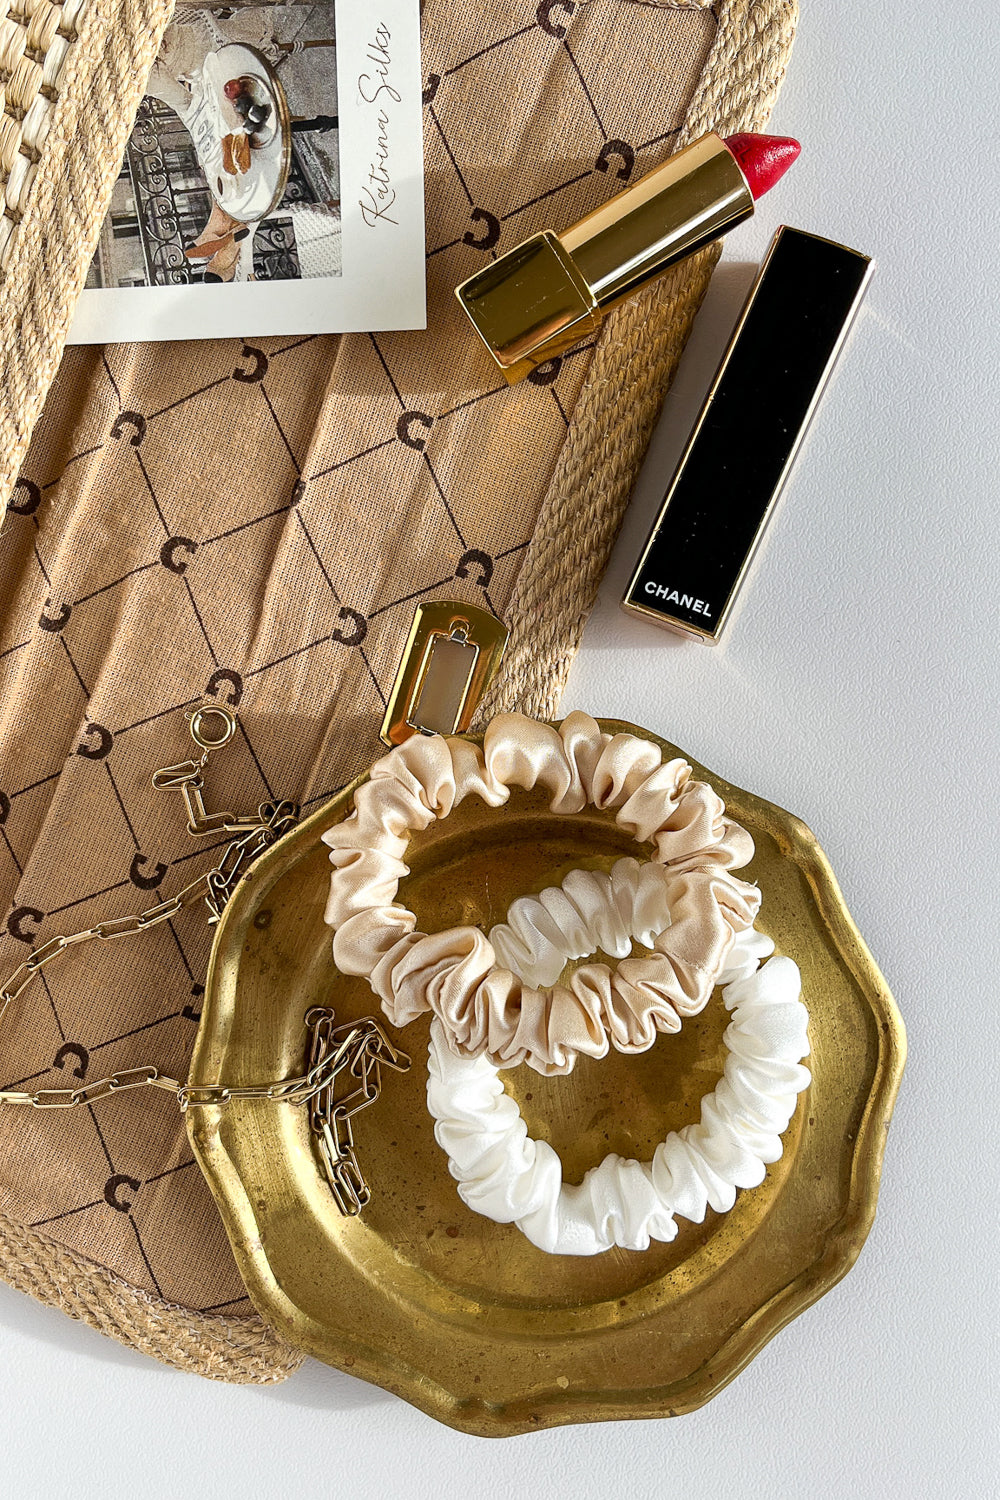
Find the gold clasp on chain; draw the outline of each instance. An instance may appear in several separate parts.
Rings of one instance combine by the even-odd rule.
[[[191,737],[200,748],[205,756],[226,745],[235,735],[238,723],[236,715],[223,705],[202,705],[184,715],[189,721]]]
[[[298,822],[298,805],[288,800],[262,803],[255,814],[209,813],[203,798],[204,772],[211,755],[231,741],[239,727],[236,715],[224,705],[202,705],[186,713],[192,738],[201,752],[201,757],[161,768],[151,778],[155,790],[178,790],[182,794],[188,814],[187,830],[192,836],[201,837],[218,831],[237,835],[226,849],[218,865],[206,877],[208,887],[205,896],[211,926],[216,924],[236,885],[250,864],[267,848]]]
[[[228,744],[236,733],[238,722],[236,715],[229,709],[220,705],[203,705],[186,713],[192,739],[201,751],[201,757],[161,768],[151,778],[155,790],[181,790],[188,813],[187,831],[193,836],[199,837],[218,832],[242,833],[255,831],[262,823],[262,809],[255,815],[237,815],[231,812],[208,813],[203,798],[204,772],[211,754]]]

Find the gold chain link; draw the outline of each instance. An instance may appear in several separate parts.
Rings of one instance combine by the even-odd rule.
[[[161,1074],[154,1066],[146,1065],[122,1071],[76,1089],[37,1090],[32,1093],[8,1090],[0,1093],[0,1101],[15,1104],[26,1104],[38,1109],[70,1108],[94,1103],[113,1094],[120,1094],[139,1087],[156,1086],[176,1094],[181,1086],[178,1081]]]
[[[91,928],[67,935],[56,935],[30,954],[7,979],[0,990],[0,1022],[4,1016],[9,1005],[17,999],[40,972],[70,948],[91,940],[110,941],[143,931],[169,919],[186,907],[209,895],[211,874],[216,872],[209,872],[191,883],[180,892],[144,912],[104,921]],[[0,1101],[7,1095],[0,1091]]]
[[[236,1099],[255,1099],[300,1104],[309,1102],[330,1089],[337,1076],[347,1067],[352,1076],[364,1075],[383,1064],[401,1072],[407,1071],[410,1059],[391,1044],[376,1021],[370,1016],[325,1033],[322,1028],[325,1022],[332,1022],[335,1013],[331,1009],[316,1007],[306,1014],[306,1024],[313,1035],[312,1063],[307,1072],[299,1076],[271,1082],[242,1085],[177,1086],[180,1109],[223,1104]],[[374,1100],[374,1095],[359,1103],[352,1097],[342,1102],[351,1116]]]

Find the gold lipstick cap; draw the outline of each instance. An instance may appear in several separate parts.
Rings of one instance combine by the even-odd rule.
[[[621,193],[562,233],[545,230],[531,237],[456,288],[456,296],[507,381],[513,385],[599,328],[605,311],[751,215],[755,202],[746,178],[722,138],[712,132],[689,145]]]

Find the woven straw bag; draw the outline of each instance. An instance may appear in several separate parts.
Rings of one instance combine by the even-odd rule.
[[[0,24],[0,162],[7,196],[0,221],[2,498],[8,505],[0,553],[5,616],[0,644],[0,853],[6,914],[0,954],[4,974],[47,938],[148,904],[190,878],[192,852],[173,806],[149,794],[150,770],[185,754],[181,708],[204,695],[239,704],[243,737],[217,791],[239,805],[273,792],[315,804],[373,758],[380,707],[416,597],[459,596],[493,607],[512,627],[506,663],[485,710],[553,714],[645,448],[717,255],[705,251],[615,312],[594,344],[501,391],[456,311],[450,290],[496,246],[574,218],[704,130],[759,130],[767,120],[791,49],[796,0],[487,0],[478,6],[428,0],[423,12],[429,309],[428,333],[62,350],[145,81],[172,9],[167,0],[21,0]],[[281,1380],[300,1362],[250,1307],[172,1101],[132,1096],[119,1104],[49,1116],[7,1109],[0,1118],[0,1274],[11,1284],[162,1360],[226,1381]],[[52,1079],[147,1061],[184,1077],[210,936],[191,911],[163,938],[75,953],[47,986],[11,1007],[0,1052],[5,1079]]]

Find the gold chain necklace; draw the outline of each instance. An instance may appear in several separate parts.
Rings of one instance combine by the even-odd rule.
[[[43,1109],[64,1109],[90,1105],[138,1088],[155,1087],[174,1093],[183,1112],[192,1107],[221,1106],[233,1099],[256,1099],[310,1106],[310,1125],[335,1202],[342,1214],[357,1215],[370,1199],[370,1190],[356,1161],[352,1118],[380,1098],[382,1066],[404,1073],[410,1066],[410,1057],[396,1049],[372,1016],[336,1027],[332,1009],[314,1006],[304,1018],[308,1039],[306,1072],[296,1077],[244,1085],[189,1088],[150,1065],[129,1068],[74,1089],[0,1090],[0,1103]],[[255,814],[209,813],[203,800],[204,774],[211,755],[231,741],[237,729],[237,717],[228,707],[204,705],[186,714],[199,756],[154,772],[153,789],[180,791],[188,813],[187,831],[196,838],[219,832],[234,835],[216,865],[176,894],[142,912],[108,920],[70,935],[55,935],[21,962],[0,988],[0,1020],[38,974],[72,948],[91,941],[108,942],[150,930],[202,899],[207,903],[209,925],[216,925],[237,883],[262,852],[297,825],[300,810],[293,801],[263,802]]]

